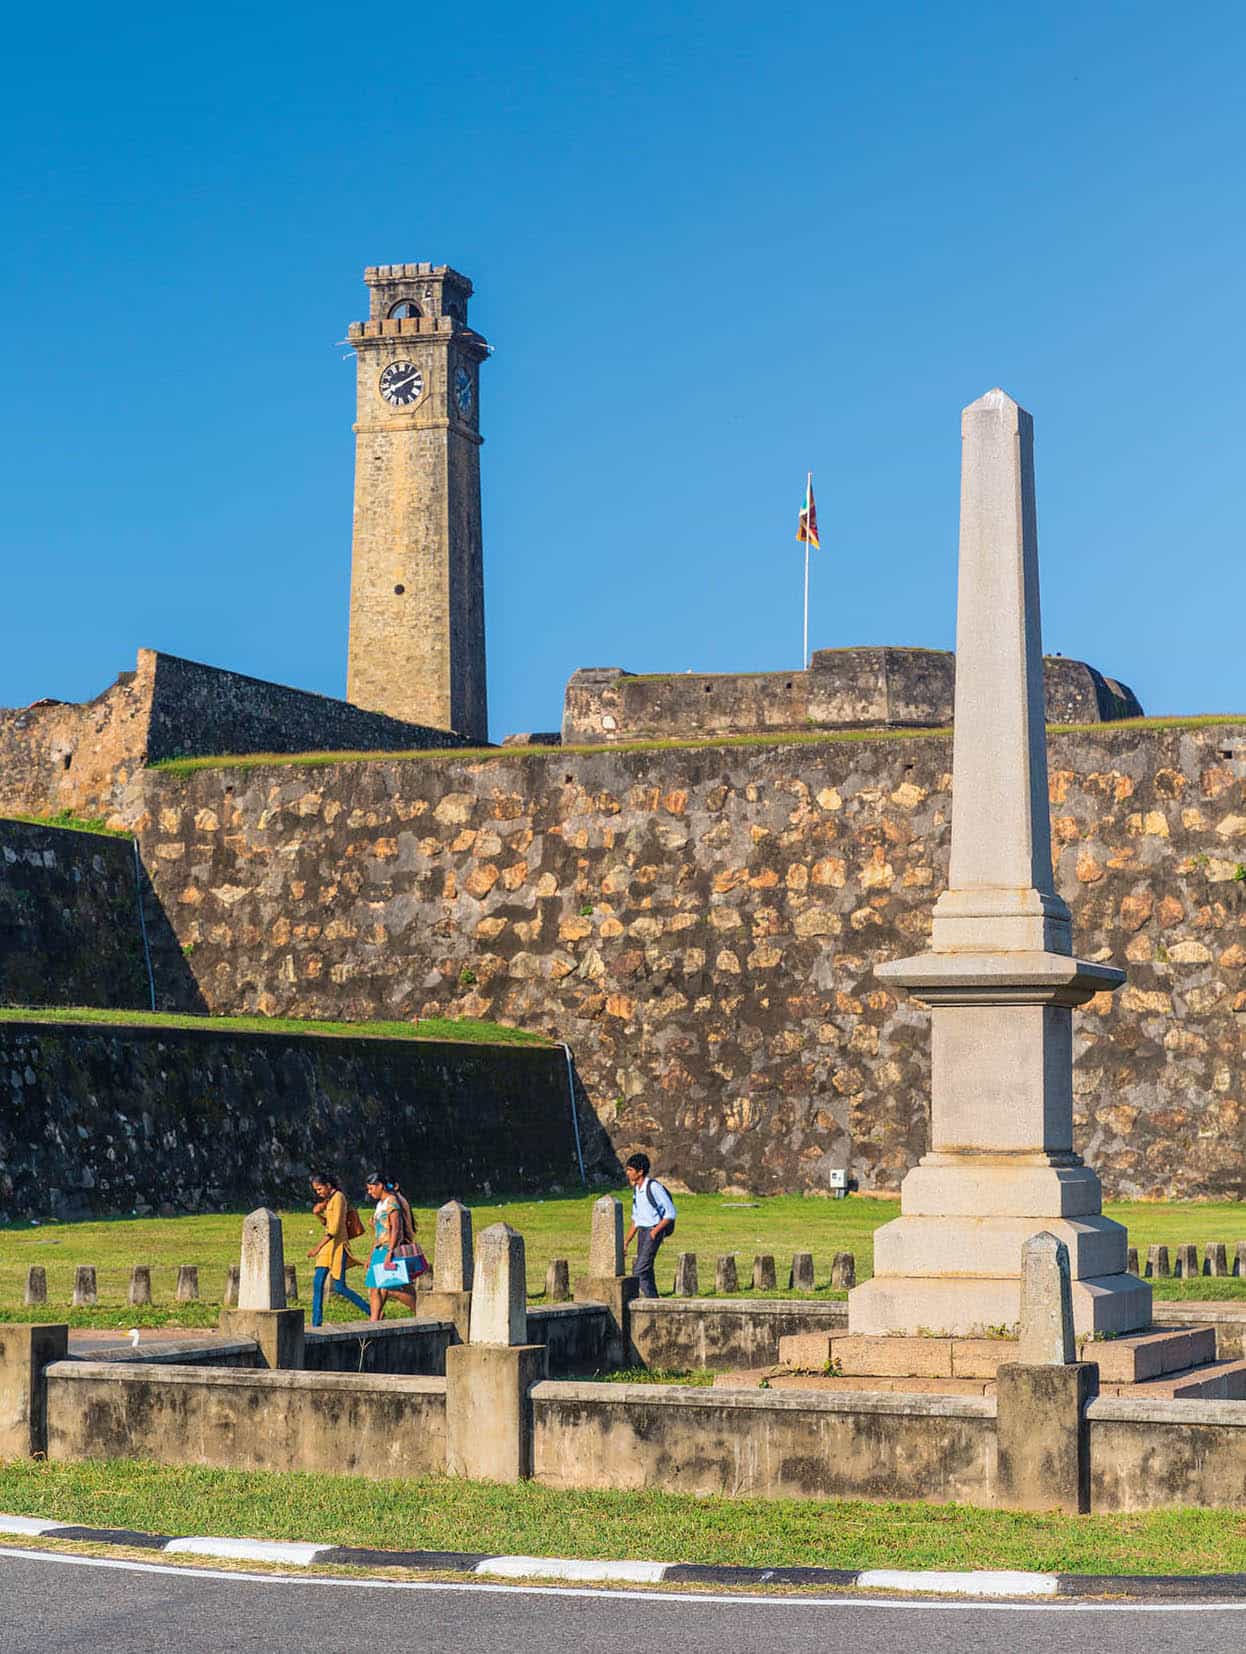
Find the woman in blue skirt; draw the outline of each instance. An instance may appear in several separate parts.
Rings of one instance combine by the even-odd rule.
[[[407,1208],[398,1193],[395,1180],[375,1170],[367,1176],[367,1195],[376,1202],[373,1219],[374,1243],[365,1278],[369,1294],[371,1321],[381,1321],[389,1297],[396,1297],[414,1312],[418,1306],[412,1279],[427,1268],[427,1263],[414,1240]]]

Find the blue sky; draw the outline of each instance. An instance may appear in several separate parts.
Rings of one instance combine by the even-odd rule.
[[[1000,383],[1036,416],[1045,644],[1126,679],[1153,713],[1243,710],[1243,311],[1246,10],[1237,4],[777,4],[496,5],[408,13],[278,1],[264,6],[23,8],[7,26],[0,123],[6,180],[5,337],[2,705],[95,695],[146,645],[331,694],[344,692],[352,478],[353,368],[336,342],[366,311],[363,265],[421,259],[451,263],[476,281],[473,319],[495,346],[481,394],[492,735],[557,726],[563,681],[578,665],[617,664],[639,671],[789,668],[800,661],[800,553],[792,537],[806,469],[814,472],[825,545],[813,574],[811,644],[952,643],[960,406]]]

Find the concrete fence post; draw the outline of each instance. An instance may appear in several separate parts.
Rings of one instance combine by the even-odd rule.
[[[1003,1508],[1085,1513],[1090,1506],[1090,1466],[1085,1409],[1099,1390],[1098,1364],[1077,1362],[1073,1326],[1069,1256],[1066,1244],[1045,1231],[1023,1243],[1021,1273],[1021,1320],[1017,1362],[1002,1364],[997,1371],[997,1501]]]
[[[128,1290],[128,1302],[133,1306],[150,1305],[152,1301],[150,1266],[135,1265],[132,1270]]]
[[[678,1297],[697,1297],[699,1292],[698,1267],[697,1254],[684,1252],[678,1255],[674,1286],[674,1295]]]
[[[569,1266],[567,1259],[556,1258],[551,1259],[547,1268],[545,1292],[546,1301],[550,1303],[567,1302],[571,1296]]]
[[[1200,1273],[1197,1246],[1188,1243],[1178,1246],[1177,1251],[1175,1274],[1181,1278],[1194,1278]]]
[[[284,1267],[284,1282],[286,1306],[297,1304],[299,1300],[297,1273],[296,1265],[287,1262]]]
[[[610,1322],[602,1361],[606,1367],[616,1369],[636,1364],[636,1356],[631,1339],[631,1306],[638,1294],[639,1281],[624,1273],[623,1210],[621,1203],[614,1196],[603,1196],[595,1202],[592,1211],[588,1274],[575,1282],[574,1301],[606,1304]]]
[[[188,1265],[181,1265],[178,1269],[175,1297],[178,1302],[198,1301],[199,1295],[198,1266]]]
[[[229,1337],[256,1342],[260,1367],[300,1370],[304,1364],[305,1331],[303,1310],[287,1307],[281,1221],[276,1213],[262,1207],[246,1216],[243,1225],[237,1308],[223,1307],[220,1318],[221,1330]]]
[[[453,1198],[438,1209],[436,1220],[432,1288],[419,1296],[417,1318],[451,1321],[457,1341],[464,1344],[469,1338],[474,1272],[474,1249],[471,1211]]]
[[[527,1343],[526,1259],[523,1237],[503,1222],[486,1229],[480,1237],[473,1282],[469,1342],[446,1349],[446,1473],[476,1480],[514,1483],[532,1474],[532,1386],[547,1376],[547,1347]]]
[[[728,1254],[717,1257],[715,1275],[715,1291],[719,1294],[735,1293],[739,1290],[737,1265],[735,1255]]]
[[[1168,1247],[1164,1245],[1149,1245],[1147,1255],[1146,1275],[1153,1278],[1171,1276],[1171,1267]]]
[[[47,1302],[46,1269],[42,1266],[29,1266],[24,1293],[24,1304],[29,1305],[41,1305]]]
[[[1208,1243],[1205,1248],[1204,1272],[1210,1276],[1224,1277],[1229,1274],[1226,1243]]]
[[[835,1253],[831,1273],[831,1288],[837,1290],[852,1290],[856,1284],[855,1255],[850,1252]]]
[[[67,1358],[69,1326],[62,1324],[0,1324],[0,1461],[42,1455],[47,1450],[47,1390],[45,1372],[48,1364]]]
[[[813,1255],[808,1252],[797,1252],[793,1257],[789,1277],[789,1288],[795,1290],[814,1290],[815,1276]]]
[[[80,1265],[76,1267],[74,1288],[71,1302],[74,1307],[90,1307],[96,1305],[98,1301],[96,1273],[94,1266]]]
[[[764,1291],[775,1291],[777,1282],[774,1255],[756,1255],[754,1260],[752,1281],[755,1290]]]
[[[1233,1274],[1239,1276],[1246,1275],[1246,1241],[1240,1241],[1236,1242],[1233,1267]]]
[[[223,1307],[228,1308],[236,1308],[238,1304],[240,1280],[240,1271],[237,1265],[227,1266],[223,1300]]]
[[[1128,1246],[1127,1253],[1126,1272],[1136,1276],[1141,1276],[1141,1271],[1138,1248],[1134,1246]]]

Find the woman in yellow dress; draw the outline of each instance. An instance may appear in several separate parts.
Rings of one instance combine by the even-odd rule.
[[[311,1185],[315,1200],[313,1211],[325,1228],[325,1239],[310,1250],[307,1256],[315,1261],[313,1285],[311,1326],[322,1326],[326,1280],[333,1292],[347,1299],[364,1315],[369,1315],[369,1304],[346,1285],[345,1270],[358,1262],[349,1255],[347,1230],[348,1202],[336,1179],[329,1174],[318,1172],[311,1176]]]

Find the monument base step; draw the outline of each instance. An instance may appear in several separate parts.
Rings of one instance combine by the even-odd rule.
[[[907,1335],[949,1337],[980,1337],[990,1335],[1015,1335],[1020,1313],[1020,1277],[943,1276],[939,1277],[876,1275],[849,1294],[849,1331],[861,1335]],[[1138,1331],[1151,1326],[1151,1288],[1136,1276],[1121,1273],[1072,1281],[1071,1285],[1074,1325],[1077,1336],[1119,1335]]]
[[[831,1332],[788,1335],[779,1340],[780,1366],[816,1372],[824,1368],[843,1378],[936,1378],[992,1381],[1000,1364],[1016,1360],[1017,1341],[1007,1338],[951,1338],[895,1335],[868,1336]],[[1215,1328],[1209,1325],[1155,1327],[1109,1339],[1079,1339],[1079,1359],[1098,1363],[1102,1388],[1110,1384],[1132,1385],[1202,1367],[1216,1360]]]

